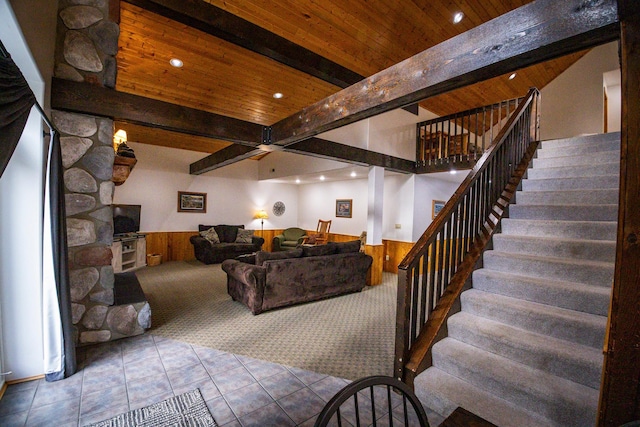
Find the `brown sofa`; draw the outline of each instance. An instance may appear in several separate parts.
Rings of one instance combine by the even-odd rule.
[[[220,263],[226,259],[234,258],[240,255],[253,253],[259,251],[264,243],[264,238],[252,235],[250,243],[237,241],[238,229],[244,229],[244,225],[199,225],[199,235],[190,237],[190,241],[194,247],[194,254],[196,259],[206,264]],[[217,243],[212,243],[203,237],[202,233],[213,227],[215,229],[219,240]]]
[[[245,256],[243,260],[225,260],[222,264],[222,268],[227,274],[228,293],[233,299],[246,305],[254,315],[272,309],[360,291],[366,286],[367,272],[372,263],[372,257],[360,252],[360,240],[342,243],[330,243],[318,246],[301,246],[293,250],[273,253],[259,251],[255,256]]]

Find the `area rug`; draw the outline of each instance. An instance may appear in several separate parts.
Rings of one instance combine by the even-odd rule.
[[[200,393],[199,388],[195,390],[170,398],[158,403],[154,404],[122,414],[107,420],[87,425],[86,427],[167,427],[216,427],[217,425]]]

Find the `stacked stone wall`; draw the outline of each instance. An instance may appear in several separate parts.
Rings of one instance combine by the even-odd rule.
[[[115,187],[111,180],[115,154],[112,146],[114,127],[111,119],[53,110],[52,117],[55,125],[60,132],[64,173],[66,216],[73,323],[76,329],[78,344],[102,342],[143,333],[150,325],[150,309],[147,302],[114,306],[114,273],[111,264],[112,257],[113,227],[111,207]],[[115,84],[119,28],[117,24],[108,20],[108,0],[60,0],[56,46],[55,76],[59,78],[90,83],[113,88]]]

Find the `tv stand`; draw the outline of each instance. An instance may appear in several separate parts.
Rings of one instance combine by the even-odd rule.
[[[146,238],[144,234],[133,234],[131,235],[114,237],[114,239],[111,247],[113,256],[112,261],[112,265],[114,273],[118,273],[130,271],[146,266]]]

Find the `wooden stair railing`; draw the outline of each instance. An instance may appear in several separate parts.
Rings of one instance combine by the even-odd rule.
[[[515,98],[497,103],[417,123],[416,128],[416,163],[417,173],[423,173],[445,171],[452,168],[463,169],[470,169],[476,161],[484,152],[504,125],[509,116],[523,98]]]
[[[459,310],[459,298],[461,293],[470,282],[470,276],[506,211],[509,203],[528,167],[538,145],[539,111],[539,91],[533,87],[517,106],[491,144],[453,195],[400,264],[398,273],[397,306],[394,376],[412,387],[415,377],[431,365],[431,346],[446,335],[446,319]]]

